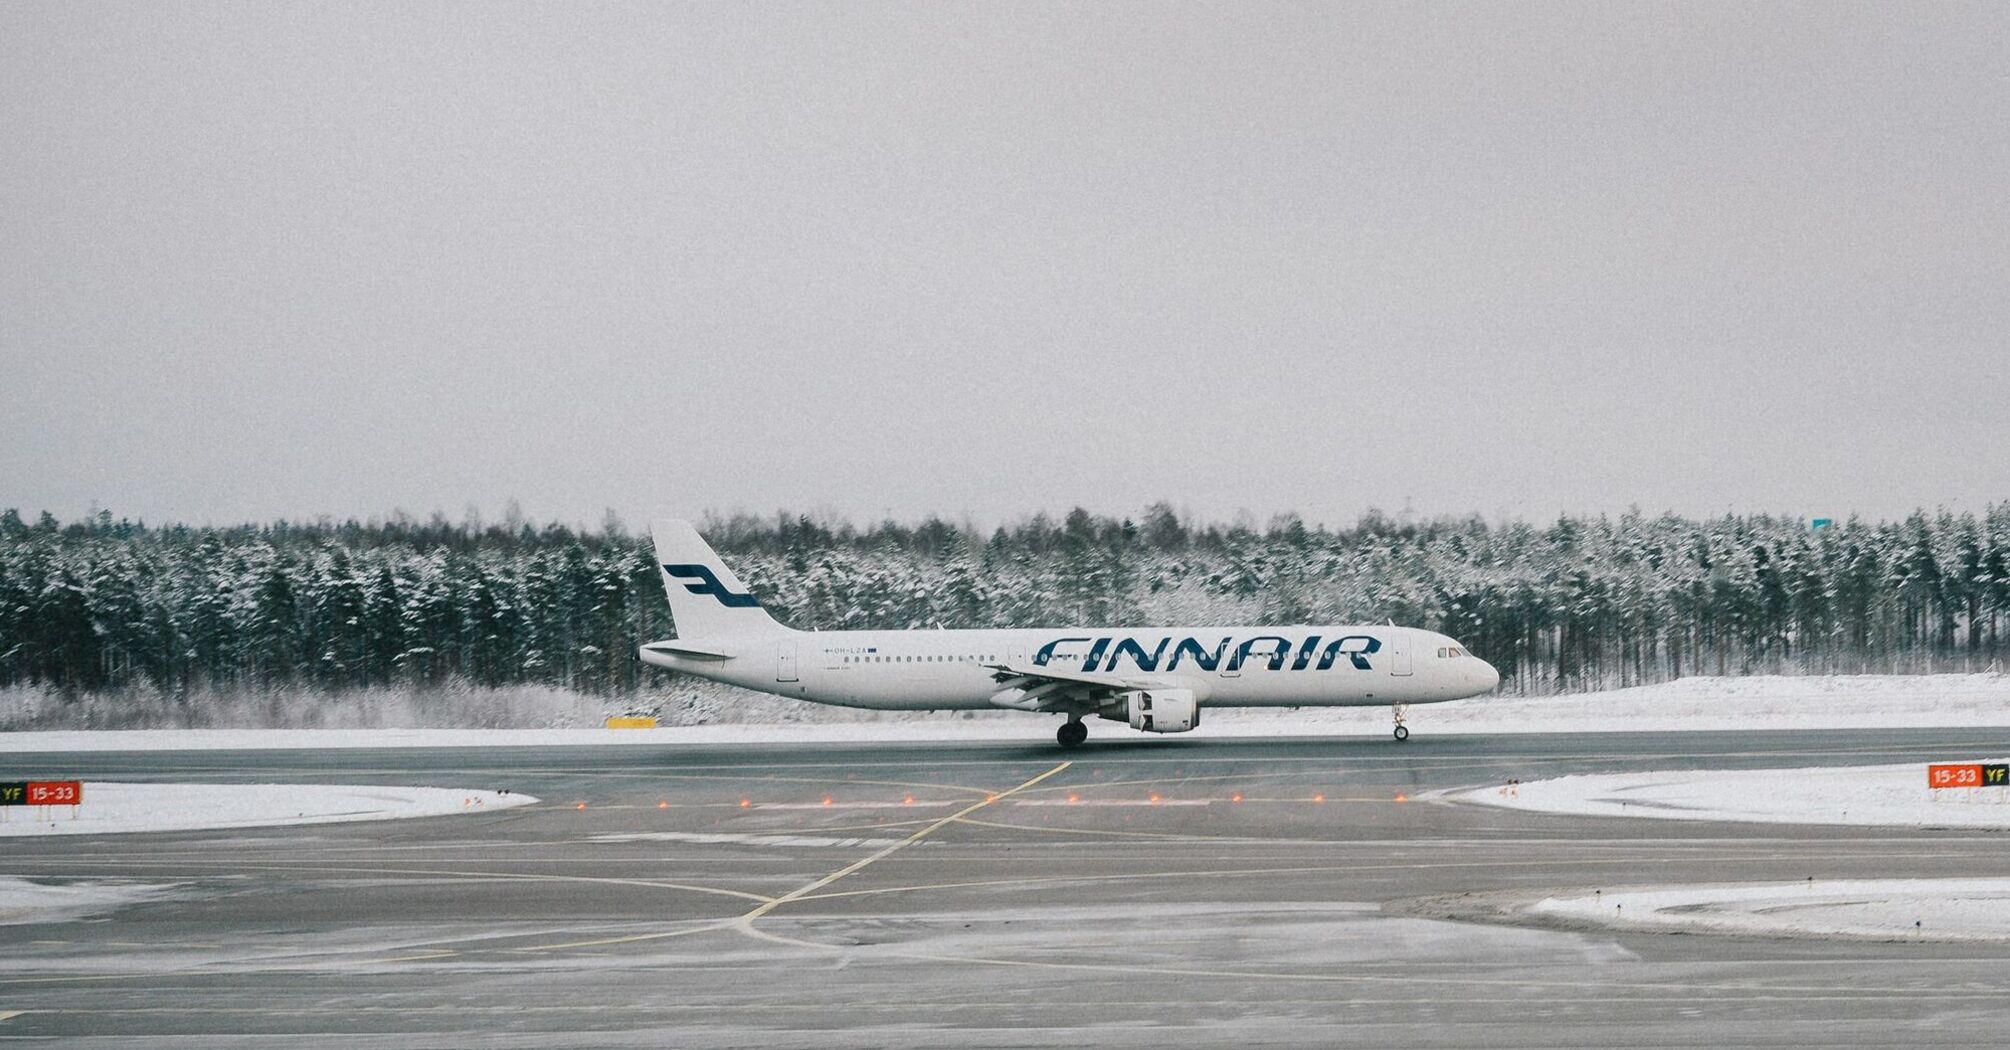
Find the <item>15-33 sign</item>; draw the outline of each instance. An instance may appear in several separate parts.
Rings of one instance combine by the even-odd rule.
[[[2010,764],[1934,764],[1928,766],[1928,786],[1933,789],[1950,788],[2001,787],[2010,786]]]

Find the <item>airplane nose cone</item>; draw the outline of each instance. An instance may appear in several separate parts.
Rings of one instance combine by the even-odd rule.
[[[1480,661],[1479,682],[1483,692],[1493,692],[1499,687],[1501,677],[1496,667],[1486,661]]]

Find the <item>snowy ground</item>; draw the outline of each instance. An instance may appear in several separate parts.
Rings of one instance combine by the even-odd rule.
[[[2010,726],[2010,674],[1983,675],[1692,678],[1659,685],[1597,693],[1537,698],[1490,697],[1410,708],[1409,725],[1416,734]],[[717,723],[650,730],[558,729],[378,729],[61,731],[0,733],[0,752],[89,750],[391,747],[789,742],[1021,740],[1051,735],[1054,718],[1013,712],[885,713],[862,721],[860,712],[763,697],[755,710],[763,720],[733,721],[734,708],[720,704]],[[1198,737],[1317,735],[1388,735],[1391,715],[1384,707],[1332,709],[1207,710]],[[1131,730],[1116,723],[1094,722],[1091,734],[1130,734]],[[806,721],[770,721],[783,710]],[[843,721],[809,721],[820,716]]]
[[[1521,724],[1528,731],[1664,731],[1821,728],[1873,728],[2010,726],[2010,675],[1998,673],[1919,675],[1691,677],[1668,683],[1595,693],[1532,698],[1485,698],[1412,709],[1412,721],[1419,725],[1471,726],[1504,733]]]
[[[1568,776],[1450,793],[1451,800],[1556,814],[1801,824],[2010,828],[2010,789],[1932,789],[1927,786],[1927,762],[1892,765],[1759,770],[1704,770]],[[1532,917],[1629,929],[1756,935],[1954,941],[2010,941],[2010,877],[1945,879],[1845,880],[1608,889],[1513,904],[1507,910]],[[2001,761],[1990,756],[1948,755],[1949,762]]]
[[[1453,800],[1558,814],[1773,823],[2010,828],[2010,791],[2003,788],[1932,789],[1927,786],[1926,762],[1898,765],[1759,770],[1710,770],[1580,775],[1533,781],[1513,787],[1495,786],[1449,794]],[[1948,762],[2003,761],[1986,756],[1950,755]]]
[[[408,818],[493,810],[539,802],[527,795],[444,788],[300,784],[266,785],[141,784],[87,781],[83,788],[83,804],[76,807],[11,807],[0,809],[0,836],[63,835],[256,827]],[[7,907],[6,897],[0,895],[0,912]]]
[[[1804,936],[1944,941],[2010,941],[2010,878],[1968,879],[1846,880],[1636,889],[1540,900],[1524,909],[1528,914],[1622,928],[1774,936]]]

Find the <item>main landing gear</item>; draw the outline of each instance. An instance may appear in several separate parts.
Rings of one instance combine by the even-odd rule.
[[[1408,704],[1398,703],[1392,705],[1392,711],[1394,722],[1394,737],[1397,742],[1405,742],[1409,736],[1409,731],[1404,723]]]
[[[1080,716],[1072,716],[1058,728],[1056,736],[1057,741],[1062,747],[1071,748],[1078,746],[1086,741],[1088,734],[1087,726],[1081,721]]]

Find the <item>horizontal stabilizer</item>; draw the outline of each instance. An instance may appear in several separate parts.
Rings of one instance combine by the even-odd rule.
[[[670,640],[650,643],[642,647],[646,651],[693,659],[712,661],[725,661],[733,658],[734,654],[717,647],[685,642],[680,640]]]

